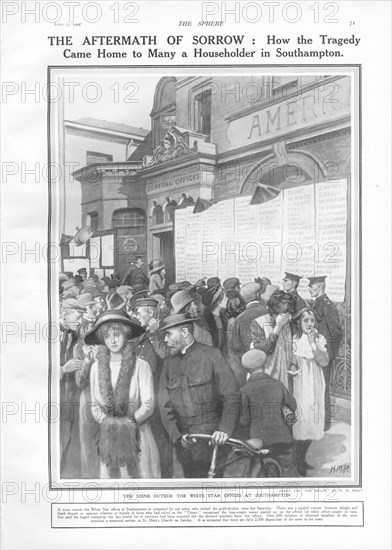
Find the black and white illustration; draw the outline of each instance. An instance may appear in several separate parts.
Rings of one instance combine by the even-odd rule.
[[[59,101],[51,101],[49,121],[50,161],[63,168],[50,181],[50,242],[58,243],[62,261],[50,264],[51,322],[59,324],[59,338],[51,346],[50,398],[59,405],[60,420],[50,426],[51,476],[58,484],[70,479],[97,480],[104,487],[137,479],[140,486],[195,486],[207,478],[267,478],[273,485],[293,481],[306,486],[333,480],[338,486],[359,484],[360,442],[360,199],[359,68],[355,66],[272,66],[183,68],[51,67],[48,81],[63,92]]]

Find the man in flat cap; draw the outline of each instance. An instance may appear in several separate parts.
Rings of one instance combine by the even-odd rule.
[[[343,335],[342,329],[337,308],[325,293],[326,283],[326,276],[317,276],[315,277],[309,277],[309,290],[311,297],[314,301],[312,307],[319,317],[318,330],[325,338],[327,342],[326,348],[328,353],[330,362],[327,367],[322,369],[324,376],[326,385],[325,392],[325,430],[330,429],[331,419],[330,381],[334,358],[338,355],[339,348]]]
[[[122,285],[127,285],[135,288],[135,285],[143,285],[143,288],[148,288],[149,283],[149,279],[142,269],[144,264],[144,260],[142,256],[138,256],[135,262],[131,264],[131,265],[123,277],[122,281]]]
[[[302,297],[298,294],[297,289],[299,285],[300,280],[302,277],[298,275],[286,272],[282,282],[282,286],[284,291],[292,295],[295,301],[295,308],[297,313],[306,306],[306,304]]]
[[[246,305],[245,310],[236,317],[234,325],[234,332],[232,342],[232,349],[240,356],[250,349],[252,340],[251,331],[251,323],[257,318],[268,313],[267,309],[261,305],[259,299],[260,285],[255,282],[250,282],[243,285],[240,290],[240,294]]]
[[[195,342],[193,334],[193,323],[190,314],[174,314],[163,320],[160,330],[165,333],[165,340],[170,349],[170,356],[165,360],[160,382],[159,405],[163,424],[171,440],[175,445],[178,458],[182,466],[186,478],[207,478],[214,447],[202,441],[191,444],[184,436],[187,434],[199,433],[212,435],[213,444],[223,445],[232,434],[237,424],[240,411],[240,396],[238,383],[230,367],[218,349]]]

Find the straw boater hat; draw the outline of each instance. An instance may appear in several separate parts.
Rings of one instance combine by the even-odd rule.
[[[158,331],[168,330],[170,328],[192,323],[199,318],[194,318],[189,315],[191,314],[185,313],[176,313],[169,316],[162,320],[162,324]]]
[[[106,323],[111,322],[116,322],[121,323],[132,328],[132,338],[137,338],[146,331],[135,318],[130,319],[126,314],[120,311],[107,310],[99,315],[96,320],[94,328],[86,334],[85,341],[86,345],[95,345],[104,343],[98,338],[97,332],[100,327]]]
[[[150,270],[150,274],[153,274],[158,272],[163,269],[164,269],[165,265],[164,264],[161,260],[157,259],[159,260],[154,260],[152,263],[152,269]]]

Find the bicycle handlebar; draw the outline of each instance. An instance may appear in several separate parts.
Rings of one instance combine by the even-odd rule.
[[[261,456],[269,453],[269,450],[265,449],[261,449],[259,450],[255,448],[246,442],[238,439],[228,438],[225,443],[244,451],[248,454],[255,456]],[[185,434],[183,437],[189,442],[191,442],[191,439],[207,440],[210,441],[212,440],[212,436],[208,434]]]

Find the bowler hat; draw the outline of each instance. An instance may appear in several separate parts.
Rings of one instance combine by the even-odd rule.
[[[162,324],[159,330],[162,331],[167,330],[171,328],[191,323],[199,319],[198,318],[194,318],[188,313],[176,313],[169,316],[162,320]]]
[[[261,350],[255,349],[251,349],[243,354],[241,360],[242,364],[246,369],[251,370],[257,369],[263,367],[267,359],[266,353]]]
[[[85,338],[85,343],[88,345],[93,345],[102,344],[102,341],[98,337],[97,332],[100,327],[104,324],[110,322],[114,322],[121,323],[132,328],[132,338],[136,338],[145,332],[145,330],[135,318],[130,319],[125,313],[118,310],[107,310],[99,315],[96,320],[94,328],[88,332]]]

